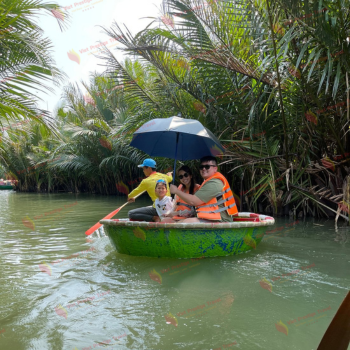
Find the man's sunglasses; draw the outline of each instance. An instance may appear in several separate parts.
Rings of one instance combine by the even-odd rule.
[[[179,175],[179,178],[180,180],[184,178],[182,177],[186,177],[186,178],[190,175],[187,173],[182,174],[184,175]]]
[[[207,170],[209,170],[211,166],[212,167],[216,167],[216,165],[201,165],[200,164],[199,169],[202,170],[205,168]]]

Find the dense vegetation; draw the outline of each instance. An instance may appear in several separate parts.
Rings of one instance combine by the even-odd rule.
[[[87,94],[72,85],[65,88],[62,106],[57,110],[53,127],[33,122],[20,125],[17,133],[12,130],[3,135],[0,151],[1,164],[6,174],[19,180],[19,189],[25,191],[74,191],[110,194],[124,194],[137,185],[140,172],[136,167],[146,155],[129,146],[133,131],[151,119],[174,116],[180,112],[184,118],[197,119],[221,140],[228,151],[220,159],[222,172],[228,177],[233,189],[241,199],[241,209],[250,211],[319,216],[339,214],[348,220],[350,197],[349,73],[350,69],[350,1],[247,1],[212,1],[168,0],[163,7],[163,14],[144,30],[134,35],[117,24],[105,29],[109,36],[123,44],[123,50],[129,56],[121,63],[107,48],[102,49],[98,57],[106,63],[105,74],[91,76],[90,82],[84,84]],[[171,159],[157,159],[161,170],[172,166]],[[6,120],[23,120],[19,115],[7,115]],[[4,117],[0,104],[0,121]],[[11,89],[6,81],[4,91]],[[187,163],[195,168],[197,162]]]

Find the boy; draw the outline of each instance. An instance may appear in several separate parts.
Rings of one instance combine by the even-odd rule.
[[[158,180],[157,180],[156,186],[155,189],[155,193],[158,198],[155,201],[155,207],[159,218],[156,218],[155,221],[162,221],[164,217],[164,214],[168,214],[173,208],[173,202],[171,197],[166,195],[168,190],[166,181],[162,179]]]

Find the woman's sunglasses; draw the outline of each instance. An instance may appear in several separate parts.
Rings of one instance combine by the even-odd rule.
[[[207,170],[209,170],[211,166],[212,167],[217,167],[214,165],[201,165],[200,164],[199,169],[202,170],[205,168]]]
[[[182,177],[186,177],[186,178],[190,175],[187,173],[182,174],[184,175],[179,175],[179,178],[180,180],[184,178]]]

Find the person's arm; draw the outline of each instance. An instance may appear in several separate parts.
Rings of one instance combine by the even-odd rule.
[[[133,191],[129,193],[128,198],[128,202],[133,202],[135,201],[134,197],[140,193],[146,190],[147,190],[147,186],[145,184],[143,180],[138,187],[133,190]]]
[[[223,187],[223,183],[218,179],[211,179],[202,187],[197,191],[195,195],[193,195],[187,194],[179,190],[178,190],[174,192],[172,191],[173,187],[171,185],[171,192],[176,194],[187,203],[193,206],[197,206],[208,202],[213,198],[218,196],[221,192]]]
[[[193,206],[197,206],[202,204],[206,202],[204,202],[197,197],[197,196],[185,193],[180,190],[174,185],[170,185],[170,192],[173,194],[175,194],[188,204],[192,205]]]
[[[164,214],[163,216],[166,217],[172,217],[177,215],[176,209],[177,207],[177,198],[176,195],[172,203],[172,205],[173,205],[169,213]]]
[[[170,174],[172,173],[171,172],[167,173],[166,175],[164,175],[166,179],[167,182],[170,183],[172,182],[173,178]]]
[[[180,211],[176,212],[176,215],[182,217],[191,217],[195,216],[195,212],[193,209],[194,214],[193,212],[193,215],[191,210],[178,210]]]
[[[174,203],[172,198],[170,197],[166,198],[168,199],[166,205],[166,213],[170,213],[173,209],[173,203]]]
[[[177,208],[177,204],[178,200],[177,196],[175,195],[173,203],[173,207],[172,212],[175,212]]]

